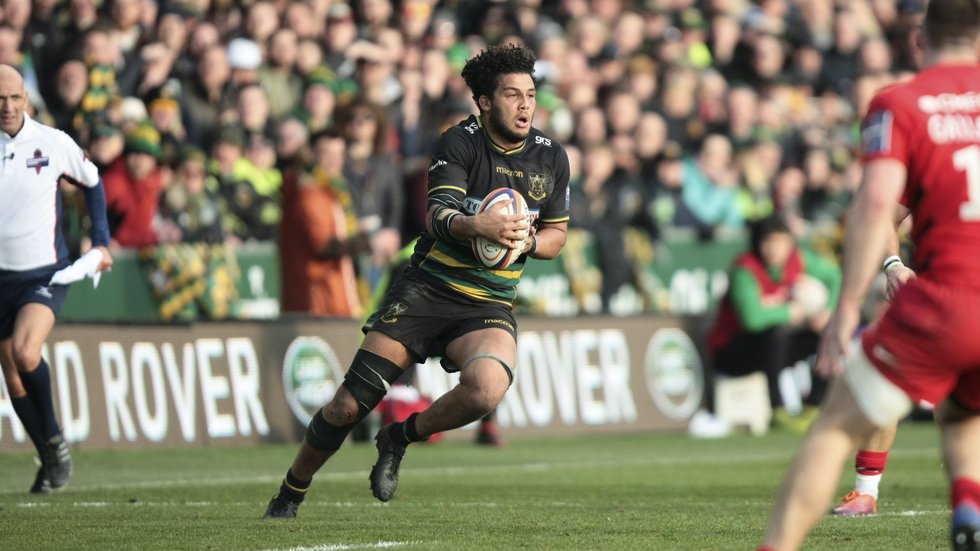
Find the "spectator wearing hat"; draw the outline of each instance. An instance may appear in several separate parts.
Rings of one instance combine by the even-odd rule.
[[[138,248],[153,246],[163,242],[171,242],[179,239],[179,235],[162,226],[158,208],[159,200],[165,185],[164,176],[157,161],[161,152],[160,133],[146,120],[125,135],[125,145],[122,157],[113,162],[103,177],[106,190],[107,211],[114,244],[118,246]]]
[[[254,84],[259,82],[259,75],[258,70],[262,63],[262,54],[260,45],[251,39],[238,37],[231,40],[227,47],[227,58],[230,69],[230,82],[236,90],[248,84]]]
[[[180,90],[177,81],[173,80],[156,90],[151,91],[147,98],[146,105],[148,117],[154,126],[161,134],[161,151],[160,160],[162,164],[169,166],[175,166],[179,156],[179,151],[182,145],[187,142],[188,133],[183,124]]]
[[[224,241],[222,222],[225,206],[223,202],[214,190],[214,185],[208,186],[207,157],[203,150],[193,145],[186,145],[179,150],[179,157],[173,179],[160,200],[161,215],[179,230],[182,243],[220,243]]]
[[[106,117],[98,118],[90,125],[86,127],[87,135],[84,141],[87,153],[92,161],[99,169],[100,173],[105,173],[109,168],[123,153],[125,145],[125,139],[120,129],[112,124]]]
[[[335,91],[337,84],[335,78],[328,68],[322,67],[308,75],[300,104],[294,109],[292,116],[303,123],[311,134],[330,128],[333,124],[337,102]]]

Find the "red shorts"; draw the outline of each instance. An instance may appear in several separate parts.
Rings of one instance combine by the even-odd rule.
[[[865,354],[875,367],[889,380],[908,394],[914,402],[923,400],[939,406],[950,395],[963,407],[980,412],[980,288],[955,288],[920,277],[909,281],[899,292],[879,323],[863,333],[862,342]]]

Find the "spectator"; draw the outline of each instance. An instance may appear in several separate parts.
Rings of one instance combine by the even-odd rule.
[[[191,117],[195,122],[196,135],[194,141],[206,148],[210,148],[216,137],[224,115],[233,106],[234,94],[230,80],[231,70],[228,61],[226,48],[218,43],[207,47],[202,53],[195,76],[184,83],[182,87],[184,91]]]
[[[291,274],[289,279],[283,278],[282,312],[299,312],[321,316],[359,318],[363,308],[356,284],[354,257],[369,249],[367,236],[359,231],[357,215],[353,208],[353,198],[343,174],[343,168],[346,157],[346,143],[343,137],[333,132],[322,132],[312,138],[314,164],[309,170],[284,184],[284,217],[279,229],[279,254],[282,272]]]
[[[293,117],[302,122],[310,133],[315,133],[333,127],[335,110],[337,103],[334,89],[337,83],[327,71],[324,69],[308,74],[300,105],[293,111]]]
[[[229,81],[236,91],[250,84],[259,84],[259,74],[258,70],[262,62],[262,55],[261,48],[258,43],[247,38],[234,38],[227,44],[227,58],[230,71]]]
[[[275,120],[293,111],[298,103],[302,86],[302,79],[294,70],[298,53],[298,40],[296,32],[288,28],[283,28],[278,30],[270,37],[268,63],[259,69],[259,78],[268,94],[270,114]]]
[[[86,95],[88,88],[88,71],[84,63],[80,60],[69,60],[60,66],[55,79],[56,85],[55,91],[56,95],[49,102],[47,107],[56,127],[64,131],[74,138],[78,137],[84,120],[84,115],[82,111],[82,102]]]
[[[218,194],[224,199],[226,207],[226,217],[222,225],[227,236],[233,236],[240,241],[257,240],[271,240],[276,234],[281,215],[279,182],[244,156],[246,137],[242,129],[236,126],[227,126],[222,129],[214,146],[209,171],[214,176]]]
[[[389,135],[390,130],[384,110],[378,105],[364,98],[357,98],[347,106],[339,125],[347,142],[347,153],[343,171],[348,184],[358,216],[366,226],[375,229],[371,236],[371,258],[365,274],[371,288],[387,267],[393,257],[401,247],[402,238],[400,232],[405,202],[401,179],[388,151]]]
[[[161,151],[159,133],[149,122],[145,122],[126,135],[124,154],[111,165],[103,177],[106,190],[106,200],[113,245],[126,248],[137,248],[153,246],[159,243],[176,241],[180,236],[162,224],[158,210],[159,198],[165,186],[164,178],[157,161]]]
[[[815,353],[820,332],[830,317],[830,306],[835,303],[841,280],[839,268],[826,260],[799,247],[784,220],[778,217],[769,217],[752,226],[751,247],[734,261],[728,290],[722,300],[716,320],[708,338],[708,345],[715,372],[724,376],[739,376],[761,371],[766,375],[769,385],[770,402],[776,414],[775,420],[790,428],[802,431],[812,418],[812,413],[794,419],[784,407],[784,399],[780,390],[779,377],[782,370]],[[827,289],[822,301],[812,304],[802,292],[800,281],[812,277]],[[810,404],[819,404],[821,391],[815,390],[807,399]]]
[[[681,198],[684,205],[694,216],[696,227],[703,237],[710,237],[717,228],[736,230],[742,226],[743,216],[736,201],[738,179],[736,170],[732,163],[731,143],[724,135],[714,134],[706,138],[697,157],[684,159],[681,176],[682,184]]]
[[[181,149],[174,178],[163,194],[160,207],[162,217],[179,230],[181,243],[222,243],[224,239],[224,232],[221,224],[225,207],[219,196],[207,185],[207,158],[202,149],[192,145],[187,145]]]
[[[270,106],[269,97],[265,89],[260,84],[248,84],[240,87],[237,93],[235,119],[248,138],[255,136],[266,138],[272,138],[274,125],[270,115]]]
[[[607,312],[611,310],[615,296],[633,281],[632,271],[626,253],[623,232],[627,224],[618,192],[622,182],[617,180],[614,149],[605,144],[598,144],[582,151],[582,183],[571,188],[571,199],[572,215],[570,219],[574,227],[585,229],[594,236],[598,265],[602,274],[601,291],[602,309]]]

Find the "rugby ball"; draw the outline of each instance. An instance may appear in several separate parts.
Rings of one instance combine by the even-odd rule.
[[[793,285],[791,291],[794,300],[803,306],[804,314],[808,317],[813,316],[828,308],[829,291],[823,283],[816,279],[806,275],[802,275]]]
[[[504,247],[481,236],[477,236],[472,241],[472,248],[474,256],[485,266],[492,269],[503,269],[514,263],[519,257],[523,248],[517,249],[511,249]],[[482,212],[507,199],[512,199],[511,203],[505,207],[498,206],[495,208],[504,209],[506,214],[520,214],[528,218],[529,212],[527,204],[523,197],[518,191],[507,188],[499,188],[490,192],[479,205],[478,213]]]

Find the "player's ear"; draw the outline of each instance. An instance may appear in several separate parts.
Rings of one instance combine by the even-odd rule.
[[[917,59],[922,53],[925,47],[925,36],[921,25],[915,25],[912,29],[909,38],[909,44],[914,57]]]
[[[481,111],[490,111],[490,99],[485,95],[481,95],[477,101],[479,107]]]

